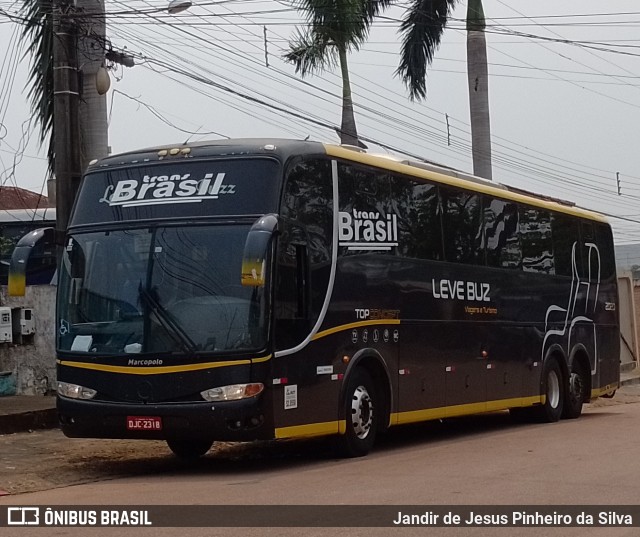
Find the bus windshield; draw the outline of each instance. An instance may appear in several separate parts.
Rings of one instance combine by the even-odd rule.
[[[241,285],[241,271],[244,246],[250,227],[245,225],[202,225],[198,226],[149,227],[122,230],[81,233],[70,236],[63,259],[60,282],[59,321],[59,350],[103,354],[165,353],[226,352],[254,351],[265,347],[267,331],[267,291],[261,286],[245,287]]]

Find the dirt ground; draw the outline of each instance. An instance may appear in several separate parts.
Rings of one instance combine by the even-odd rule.
[[[333,456],[326,440],[264,442],[258,443],[217,443],[204,459],[195,463],[177,460],[163,441],[68,439],[57,429],[7,435],[0,435],[0,496],[4,496],[119,478],[129,476],[181,472],[204,465],[226,471],[231,467],[247,467],[256,463],[263,464],[268,460],[269,464],[292,457],[311,459],[320,459]],[[640,383],[622,387],[613,399],[601,398],[585,407],[584,412],[601,407],[640,403]]]

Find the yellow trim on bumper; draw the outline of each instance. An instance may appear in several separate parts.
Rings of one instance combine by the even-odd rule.
[[[268,361],[272,355],[261,358],[249,359],[230,361],[212,362],[180,365],[178,366],[120,366],[69,361],[65,360],[57,360],[57,363],[62,366],[113,373],[136,375],[151,375],[177,373],[242,365],[251,365],[249,364]]]
[[[612,383],[603,387],[591,389],[591,398],[597,398],[607,394],[610,394],[619,389],[619,383]]]
[[[339,421],[335,421],[285,427],[275,429],[275,437],[278,438],[309,437],[330,435],[339,433],[343,434],[346,430],[346,423],[343,419]]]

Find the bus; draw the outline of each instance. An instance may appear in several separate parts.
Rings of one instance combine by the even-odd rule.
[[[24,243],[38,242],[33,249],[29,248],[28,264],[22,266],[21,281],[27,285],[47,285],[53,282],[56,266],[56,260],[55,243],[52,232],[44,233],[45,228],[53,230],[56,220],[56,210],[52,208],[42,208],[38,209],[0,209],[0,285],[8,285],[8,279],[11,261],[14,251],[20,244],[21,239],[28,236]]]
[[[61,428],[68,437],[162,439],[178,457],[195,458],[204,455],[215,441],[245,441],[333,435],[344,457],[366,456],[380,431],[403,424],[502,410],[523,418],[549,422],[580,416],[583,404],[599,396],[612,395],[619,386],[619,312],[612,232],[604,217],[571,204],[531,194],[423,162],[370,154],[347,147],[310,141],[239,139],[148,149],[107,157],[90,165],[81,184],[63,246],[57,302],[57,404]]]

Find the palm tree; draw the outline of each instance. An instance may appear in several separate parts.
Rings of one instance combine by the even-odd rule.
[[[412,100],[418,100],[426,98],[426,80],[427,68],[432,62],[434,55],[440,44],[441,38],[450,15],[458,0],[414,0],[400,26],[400,30],[404,35],[400,63],[397,72],[407,87]]]
[[[491,180],[492,176],[490,121],[488,93],[488,72],[485,30],[485,19],[481,0],[469,0],[467,15],[467,67],[470,107],[472,144],[473,169],[475,175]]]
[[[106,156],[108,152],[106,96],[97,94],[96,73],[103,63],[105,54],[105,37],[104,0],[75,0],[74,4],[55,2],[51,0],[22,0],[21,13],[24,23],[21,38],[27,47],[26,54],[31,56],[31,62],[27,90],[35,120],[40,125],[40,141],[42,145],[48,137],[47,159],[50,174],[57,174],[56,183],[62,176],[62,181],[48,191],[50,201],[55,201],[59,216],[59,227],[64,227],[80,181],[80,175],[92,159]],[[77,61],[81,76],[78,82],[80,86],[77,107],[72,110],[80,116],[77,126],[79,161],[75,166],[66,166],[64,157],[57,163],[67,170],[73,169],[73,177],[69,177],[56,167],[56,150],[66,147],[64,139],[58,138],[61,145],[56,146],[56,138],[54,126],[56,114],[71,115],[70,109],[59,106],[54,91],[54,65],[62,61],[62,47],[54,40],[59,38],[56,33],[60,31],[62,17],[72,16],[74,30]],[[75,129],[69,128],[60,130],[68,133]],[[65,199],[57,199],[60,194]],[[68,189],[60,186],[70,185]]]
[[[427,67],[431,64],[435,52],[439,46],[444,29],[452,11],[459,0],[414,0],[400,27],[404,35],[400,63],[397,72],[407,87],[411,98],[419,100],[425,98],[427,93],[426,82]],[[468,0],[467,21],[467,54],[474,174],[488,179],[492,178],[489,111],[486,42],[484,33],[485,19],[481,0]]]
[[[347,58],[349,52],[358,49],[365,40],[374,17],[394,0],[296,0],[298,9],[306,13],[308,26],[304,31],[298,30],[295,37],[290,43],[290,50],[284,55],[284,59],[293,64],[302,77],[339,64],[343,89],[341,126],[339,134],[343,144],[362,146],[358,139],[354,113]]]
[[[51,0],[23,0],[21,8],[21,16],[25,21],[21,38],[27,46],[25,55],[29,54],[31,58],[27,93],[36,120],[40,126],[40,143],[43,144],[52,131],[53,122],[53,5]],[[54,172],[54,161],[53,138],[49,136],[49,144],[47,152],[49,172]]]
[[[54,17],[57,10],[60,16],[68,15],[64,9],[71,9],[75,15],[82,14],[83,18],[76,18],[76,25],[83,28],[77,37],[76,47],[81,74],[80,100],[78,106],[80,137],[80,172],[84,171],[90,160],[106,156],[108,151],[107,130],[106,96],[98,94],[96,87],[96,73],[104,61],[105,33],[104,0],[76,0],[73,8],[48,0],[22,0],[21,13],[24,23],[21,38],[27,47],[26,54],[30,55],[31,60],[27,91],[35,119],[40,127],[40,139],[41,145],[49,137],[49,143],[47,152],[49,172],[54,173],[56,169],[55,163],[54,102],[54,62],[59,60],[54,57],[54,35],[56,31]],[[71,194],[75,194],[79,181],[75,181]],[[49,196],[53,197],[54,192],[49,192]]]

